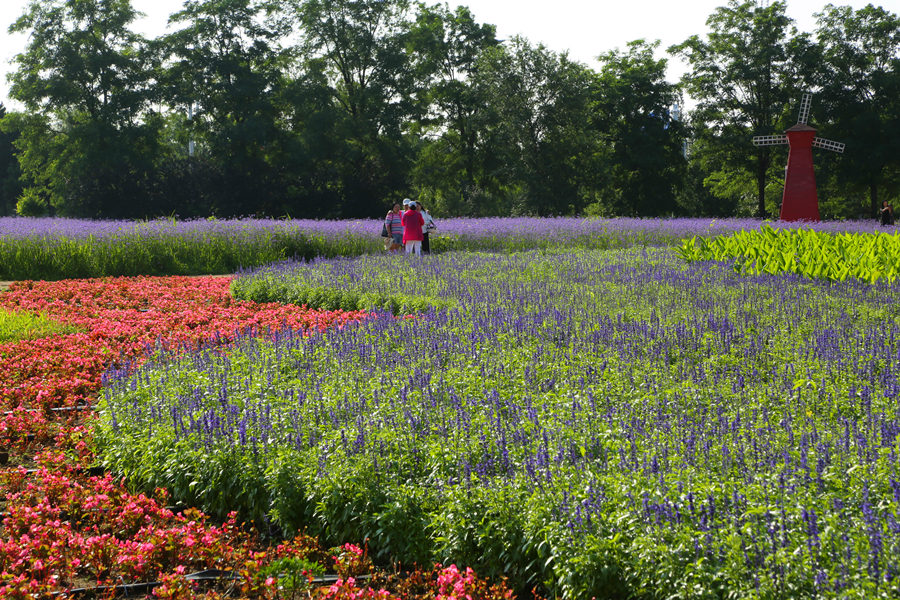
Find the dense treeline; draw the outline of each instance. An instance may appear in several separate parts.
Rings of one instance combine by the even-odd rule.
[[[753,147],[750,136],[780,132],[794,123],[802,91],[815,92],[811,122],[826,137],[848,143],[845,154],[816,153],[820,198],[824,217],[871,216],[880,202],[900,196],[900,17],[881,8],[823,7],[813,33],[798,32],[785,14],[785,3],[730,2],[709,16],[707,33],[667,49],[691,66],[680,85],[667,82],[658,44],[641,40],[600,55],[596,70],[520,37],[499,41],[493,25],[477,23],[467,8],[410,3],[406,0],[189,0],[171,17],[172,33],[148,40],[130,29],[137,15],[129,0],[34,0],[10,30],[31,35],[11,77],[10,96],[25,106],[22,111],[0,111],[0,213],[111,217],[281,215],[324,218],[380,216],[389,201],[415,195],[441,215],[777,215],[787,147]],[[682,114],[685,92],[697,102],[691,114]]]

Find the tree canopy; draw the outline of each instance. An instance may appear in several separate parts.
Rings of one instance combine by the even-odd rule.
[[[667,49],[690,66],[681,82],[666,82],[667,58],[655,40],[637,40],[618,50],[599,47],[596,69],[519,36],[498,41],[494,25],[477,22],[468,8],[397,0],[188,0],[170,19],[173,32],[147,40],[132,29],[137,14],[130,0],[33,0],[9,31],[29,34],[26,50],[16,57],[9,95],[25,108],[0,112],[0,213],[113,217],[283,215],[325,218],[380,216],[393,200],[414,195],[441,215],[769,215],[777,212],[784,176],[785,148],[752,146],[752,135],[778,133],[793,124],[802,92],[815,93],[811,122],[828,137],[848,143],[845,155],[817,157],[823,214],[836,218],[870,214],[879,202],[900,195],[900,18],[883,8],[823,6],[813,32],[799,32],[785,13],[786,4],[731,0],[710,15],[705,31]]]

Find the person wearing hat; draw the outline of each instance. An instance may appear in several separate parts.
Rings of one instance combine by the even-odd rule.
[[[429,233],[433,230],[438,228],[429,212],[420,202],[417,202],[418,209],[424,220],[422,248],[422,253],[426,254],[430,254],[430,244]]]
[[[423,230],[425,223],[424,219],[417,209],[416,203],[412,201],[408,206],[408,210],[402,214],[401,220],[403,228],[403,241],[407,254],[413,253],[420,256],[423,237]]]

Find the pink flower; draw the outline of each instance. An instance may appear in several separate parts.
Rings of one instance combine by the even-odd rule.
[[[7,487],[18,491],[7,494],[0,552],[0,562],[9,576],[4,582],[21,580],[23,586],[60,585],[81,575],[128,581],[150,573],[171,584],[188,569],[173,563],[186,558],[184,549],[201,547],[213,561],[253,561],[250,540],[240,532],[234,517],[220,527],[207,526],[200,511],[176,515],[159,501],[130,493],[112,477],[85,477],[79,466],[91,463],[90,424],[73,427],[59,419],[48,420],[43,412],[27,412],[23,407],[46,409],[92,402],[101,386],[101,375],[113,361],[127,360],[139,365],[147,346],[160,339],[170,347],[200,344],[216,333],[226,342],[250,323],[262,332],[286,325],[300,331],[313,331],[367,318],[363,312],[317,311],[295,306],[234,301],[228,295],[229,278],[140,277],[15,284],[11,290],[0,295],[0,307],[38,312],[83,330],[68,335],[6,343],[0,356],[0,404],[8,414],[0,414],[0,447],[32,452],[29,443],[44,444],[46,450],[37,455],[38,470],[26,478],[24,468],[6,471]],[[352,561],[364,554],[360,548],[348,544],[343,550]],[[34,575],[47,570],[55,583],[43,584]]]

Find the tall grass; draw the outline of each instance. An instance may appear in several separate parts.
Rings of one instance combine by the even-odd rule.
[[[61,228],[52,220],[45,220],[47,225],[45,233],[36,227],[26,228],[28,235],[4,235],[0,240],[0,280],[40,279],[49,280],[111,276],[154,275],[187,275],[231,273],[242,267],[250,267],[292,257],[308,259],[318,256],[356,255],[377,250],[380,246],[375,237],[370,240],[352,234],[350,222],[332,228],[327,235],[291,222],[227,221],[202,221],[190,222],[158,221],[147,223],[73,221],[68,228]],[[9,224],[0,223],[0,231],[7,229]]]

